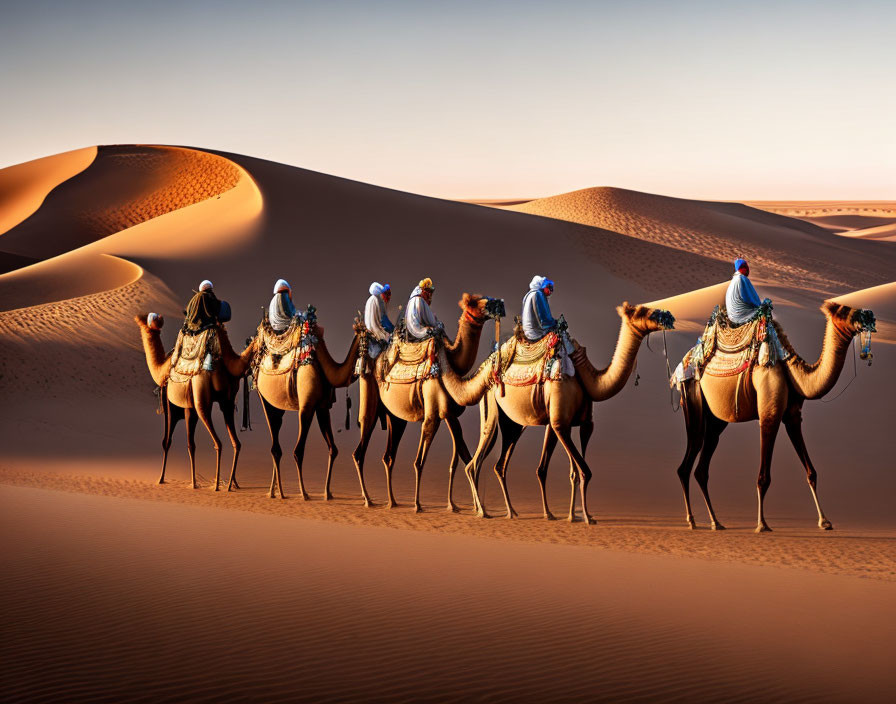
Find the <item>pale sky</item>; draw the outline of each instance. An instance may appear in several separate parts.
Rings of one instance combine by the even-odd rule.
[[[92,144],[133,143],[181,144],[237,152],[393,188],[442,197],[536,197],[593,186],[614,186],[692,198],[733,199],[896,199],[896,1],[809,2],[541,1],[352,2],[102,1],[0,1],[0,167]]]

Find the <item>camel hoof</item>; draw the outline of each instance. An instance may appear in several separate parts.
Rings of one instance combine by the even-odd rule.
[[[453,504],[449,504],[446,509],[448,513],[449,512],[453,513],[457,513],[459,512],[459,508],[455,505]]]
[[[237,480],[233,480],[232,483],[233,489],[238,490],[241,488],[237,482],[235,481]]]
[[[691,530],[696,530],[697,526],[696,522],[692,517],[688,517],[687,519],[686,517],[686,522]]]
[[[584,519],[586,525],[596,525],[597,522],[596,519],[590,516],[588,516]]]
[[[833,530],[833,525],[827,518],[819,522],[819,526],[822,530],[826,530],[828,531]]]
[[[214,492],[218,492],[220,491],[220,487],[219,486],[215,486],[213,490]]]
[[[760,524],[756,526],[755,532],[757,533],[772,532],[772,530],[767,524],[763,523]]]
[[[160,479],[157,483],[161,485],[166,483],[164,479]]]
[[[310,496],[306,493],[302,493],[301,496],[302,500],[305,501],[310,501]]]
[[[234,491],[234,487],[232,485],[228,485],[227,492],[230,492]]]
[[[480,510],[475,513],[476,517],[483,519],[490,519],[491,517],[488,513],[483,510]]]
[[[422,507],[419,505],[415,505],[414,509],[414,513],[417,514],[422,513],[423,511]]]
[[[333,500],[333,495],[330,493],[326,493],[323,498],[324,501],[328,501]]]
[[[572,523],[576,522],[576,518],[574,514],[570,514],[567,518],[567,522]]]
[[[727,530],[725,526],[718,522],[713,522],[711,525],[711,529],[715,531],[720,531]],[[767,530],[771,530],[769,529],[766,527]]]
[[[198,484],[194,483],[193,482],[192,488],[195,490],[200,488]]]
[[[550,521],[556,521],[556,517],[551,513],[549,512],[544,514],[544,516],[545,520]]]

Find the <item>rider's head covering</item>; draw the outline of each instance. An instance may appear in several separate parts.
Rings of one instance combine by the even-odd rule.
[[[747,266],[747,261],[741,258],[737,258],[734,262],[734,268],[735,272],[739,271],[742,267]]]
[[[429,290],[430,291],[434,291],[434,285],[432,279],[427,277],[418,282],[418,287],[423,291]]]
[[[381,284],[377,282],[372,282],[369,288],[369,293],[374,296],[382,295],[384,293],[392,291],[389,284]]]
[[[200,292],[213,289],[213,285],[211,281],[206,279],[201,282],[198,289]]]
[[[284,291],[291,291],[291,288],[289,284],[286,280],[281,278],[282,279],[278,279],[274,286],[273,291],[274,294]]]
[[[163,323],[163,319],[157,314],[153,312],[150,312],[147,317],[147,324],[150,328],[159,329],[161,328]]]
[[[553,287],[555,282],[543,276],[535,275],[529,285],[529,289],[532,291],[537,291],[542,290],[547,287]]]

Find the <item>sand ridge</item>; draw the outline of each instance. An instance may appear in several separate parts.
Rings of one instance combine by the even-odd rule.
[[[44,207],[26,220],[4,234],[0,243],[3,252],[39,260],[47,259],[73,250],[162,215],[220,195],[238,185],[242,172],[235,164],[217,155],[188,148],[136,146],[99,146],[95,160],[82,172],[58,186],[44,201]]]
[[[50,192],[62,183],[74,177],[89,167],[97,156],[97,147],[88,147],[33,160],[0,170],[0,235],[6,232],[36,212]],[[0,240],[0,250],[2,250],[2,240]]]

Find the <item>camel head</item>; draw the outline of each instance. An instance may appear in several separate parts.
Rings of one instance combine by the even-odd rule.
[[[823,313],[839,331],[850,338],[863,332],[870,333],[876,332],[876,318],[871,310],[863,309],[857,309],[830,301],[826,301],[820,308]]]
[[[140,313],[135,316],[135,322],[143,329],[158,333],[164,325],[164,320],[163,316],[152,313]]]
[[[631,305],[626,301],[616,309],[621,318],[626,321],[634,331],[643,336],[655,331],[668,330],[674,329],[674,317],[668,310],[651,308],[641,305]]]
[[[860,335],[861,348],[859,354],[860,358],[871,364],[872,356],[871,351],[871,336],[876,330],[876,318],[872,311],[867,309],[856,309],[830,301],[826,301],[821,307],[822,312],[842,337],[848,341],[857,335]]]
[[[482,324],[489,319],[497,319],[506,316],[504,303],[504,299],[497,299],[475,294],[464,293],[458,304],[461,309],[470,322]]]

